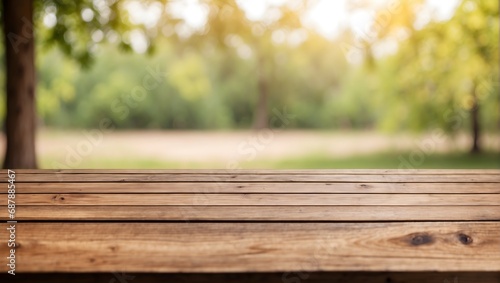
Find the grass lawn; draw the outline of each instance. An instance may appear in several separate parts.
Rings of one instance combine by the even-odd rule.
[[[237,164],[242,168],[283,169],[356,169],[395,169],[402,168],[406,169],[410,168],[419,169],[500,169],[500,153],[489,152],[473,155],[466,153],[453,153],[426,155],[416,152],[390,153],[380,153],[365,155],[358,155],[349,157],[335,158],[319,155],[308,155],[296,158],[273,160],[267,160],[263,159],[250,162],[242,162]],[[178,169],[227,168],[225,163],[199,162],[182,162],[174,161],[168,162],[163,160],[128,158],[101,159],[95,158],[89,158],[84,160],[76,168],[104,168],[124,169],[128,168],[135,169]],[[41,161],[41,168],[51,168],[51,159],[44,155]]]
[[[330,168],[335,169],[399,169],[399,168],[406,169],[500,169],[500,153],[485,153],[474,155],[461,153],[424,155],[412,154],[409,152],[405,153],[381,153],[334,159],[330,157],[316,156],[307,156],[295,159],[283,160],[277,162],[263,163],[263,166],[271,168],[279,168],[288,169],[299,168],[326,169]]]
[[[392,135],[371,131],[341,131],[293,130],[277,132],[270,138],[263,139],[257,131],[214,131],[126,130],[107,133],[100,136],[92,136],[85,130],[66,131],[46,129],[40,132],[37,143],[39,166],[43,168],[94,168],[139,169],[156,168],[187,169],[214,168],[227,169],[231,168],[324,169],[330,168],[361,169],[434,168],[500,168],[500,134],[494,133],[485,134],[482,138],[482,146],[484,153],[475,155],[467,154],[470,147],[470,137],[465,132],[436,141],[431,133],[416,134],[400,133]]]

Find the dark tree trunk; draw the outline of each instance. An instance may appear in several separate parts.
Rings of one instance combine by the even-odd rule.
[[[6,81],[7,113],[5,123],[7,147],[3,167],[12,169],[27,168],[36,168],[35,143],[35,78],[34,53],[33,8],[33,0],[3,0],[3,21],[6,61]]]
[[[481,151],[480,144],[480,134],[481,132],[479,118],[479,110],[480,112],[479,106],[475,92],[475,84],[472,91],[472,96],[473,102],[471,110],[471,128],[472,132],[473,142],[471,150],[471,153],[478,153]]]
[[[254,129],[263,129],[268,127],[268,111],[267,107],[268,101],[268,89],[267,82],[265,77],[259,74],[258,87],[258,100],[255,114],[254,119]]]

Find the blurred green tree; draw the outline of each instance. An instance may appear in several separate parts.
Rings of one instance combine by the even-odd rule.
[[[48,45],[55,44],[66,54],[74,58],[84,66],[89,65],[93,48],[96,43],[91,37],[100,34],[105,38],[112,35],[120,42],[120,46],[125,49],[130,49],[130,39],[126,36],[118,36],[133,28],[141,29],[145,27],[132,25],[121,7],[125,1],[94,1],[90,0],[82,1],[51,0],[45,1],[23,0],[15,1],[3,0],[1,14],[3,24],[6,64],[6,88],[7,110],[5,124],[7,145],[3,168],[37,168],[35,149],[35,127],[36,121],[35,108],[35,35],[34,30],[37,24],[45,19],[52,23],[44,39]]]
[[[469,125],[471,136],[471,153],[477,153],[481,150],[480,141],[482,124],[487,124],[491,121],[498,121],[498,91],[498,70],[499,4],[497,0],[477,1],[465,0],[461,1],[451,19],[443,21],[434,21],[430,18],[424,25],[419,17],[422,13],[424,1],[413,1],[406,0],[397,2],[394,6],[378,6],[370,36],[363,37],[365,60],[378,76],[379,92],[390,109],[382,119],[381,124],[390,126],[407,124],[414,129],[425,129],[431,126],[438,126],[449,132],[459,132]],[[399,41],[397,54],[384,59],[376,60],[378,66],[374,67],[373,50],[378,45],[392,41]],[[387,74],[397,74],[397,80],[387,78]],[[482,115],[480,110],[483,105],[490,109]],[[359,4],[353,8],[366,7]],[[395,120],[394,116],[399,116],[400,120]]]
[[[286,36],[301,29],[300,11],[304,9],[307,1],[296,1],[295,6],[287,5],[269,6],[262,18],[252,19],[247,17],[241,5],[235,0],[204,0],[203,2],[209,10],[206,26],[192,37],[191,41],[196,43],[204,49],[208,44],[221,48],[226,52],[232,52],[241,57],[252,60],[255,70],[257,99],[253,119],[253,128],[260,129],[269,127],[269,107],[270,93],[276,80],[277,71],[275,66],[279,60],[275,42],[280,39],[284,41]]]
[[[43,40],[46,46],[56,45],[67,55],[75,59],[85,67],[89,66],[93,52],[98,42],[111,38],[118,41],[121,48],[125,50],[131,50],[130,31],[138,30],[149,39],[157,35],[161,30],[178,28],[182,19],[170,17],[165,6],[169,1],[147,1],[145,5],[159,5],[163,15],[155,26],[150,27],[140,24],[133,24],[123,6],[127,1],[88,0],[80,1],[51,0],[47,1],[19,0],[15,2],[4,0],[2,8],[7,64],[6,80],[7,96],[7,110],[6,125],[7,147],[3,167],[8,168],[36,168],[36,158],[34,142],[36,118],[35,111],[35,96],[34,29],[40,22],[45,21],[50,25],[44,33]],[[209,19],[205,26],[204,41],[207,37],[212,38],[221,46],[226,45],[228,36],[240,36],[246,46],[251,48],[255,56],[258,75],[258,87],[259,93],[255,117],[255,127],[259,128],[267,126],[269,81],[272,76],[273,56],[270,32],[277,29],[294,28],[299,27],[298,15],[285,5],[281,6],[278,17],[269,22],[249,21],[235,1],[208,0],[204,1],[210,8]],[[180,33],[174,32],[170,36],[177,37]],[[148,50],[153,50],[153,45],[149,43]],[[187,89],[183,87],[184,94]],[[42,93],[46,93],[42,87]]]

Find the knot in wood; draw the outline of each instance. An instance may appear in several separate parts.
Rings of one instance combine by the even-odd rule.
[[[410,241],[412,245],[417,246],[431,243],[433,242],[433,238],[428,234],[425,233],[421,234],[416,234],[412,235],[411,240],[412,241]]]
[[[472,243],[473,241],[473,239],[469,236],[463,233],[460,233],[458,236],[459,241],[463,244],[466,245],[468,245]]]

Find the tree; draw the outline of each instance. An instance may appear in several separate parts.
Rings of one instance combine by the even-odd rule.
[[[3,0],[3,23],[5,39],[6,69],[7,79],[6,77],[7,99],[6,134],[7,146],[4,164],[4,168],[36,168],[35,143],[35,79],[34,56],[33,11],[33,2],[29,0],[13,1]]]
[[[499,93],[493,90],[492,80],[496,80],[494,73],[498,73],[498,56],[499,18],[499,9],[498,2],[494,1],[483,1],[479,2],[465,1],[460,5],[456,14],[452,19],[450,24],[456,25],[462,32],[460,42],[456,42],[458,45],[454,53],[457,57],[466,47],[470,52],[463,63],[468,66],[463,74],[465,79],[469,78],[470,83],[469,90],[465,90],[462,101],[462,106],[470,111],[470,120],[472,139],[471,153],[476,153],[480,152],[481,120],[480,114],[481,105],[491,93]],[[487,89],[484,89],[484,84],[488,84]]]
[[[481,152],[480,138],[485,120],[481,110],[490,101],[494,104],[499,103],[494,94],[498,92],[495,83],[498,72],[498,63],[499,10],[497,1],[471,1],[465,0],[460,3],[451,19],[440,21],[431,19],[426,25],[417,24],[418,14],[422,15],[423,1],[412,1],[404,0],[394,8],[383,7],[376,13],[373,36],[369,38],[366,54],[370,52],[376,44],[389,40],[397,40],[397,34],[406,34],[406,39],[400,40],[397,53],[390,58],[377,60],[379,65],[375,71],[381,74],[386,66],[379,63],[388,63],[394,65],[392,73],[398,74],[398,79],[392,82],[393,92],[385,92],[387,102],[395,101],[406,104],[408,111],[399,121],[405,122],[415,129],[425,129],[431,126],[439,126],[449,132],[459,132],[469,125],[471,140],[471,153]],[[388,113],[387,118],[392,120],[395,113]],[[485,111],[490,114],[495,111]]]
[[[97,43],[91,36],[98,34],[105,39],[112,37],[116,38],[123,50],[130,50],[130,37],[124,32],[133,28],[141,30],[148,36],[148,31],[144,26],[131,24],[128,17],[124,16],[124,10],[121,6],[125,1],[109,1],[105,0],[95,1],[88,0],[82,1],[57,0],[49,1],[21,0],[15,1],[3,0],[1,13],[3,21],[4,42],[6,61],[6,91],[7,95],[6,136],[7,143],[5,159],[3,164],[3,168],[36,168],[35,137],[36,122],[35,103],[36,97],[34,60],[35,56],[35,34],[34,30],[44,17],[52,19],[52,26],[48,28],[45,40],[50,44],[58,45],[64,53],[80,62],[84,66],[88,66],[91,62],[93,49]]]
[[[255,69],[257,100],[255,106],[253,126],[256,130],[269,127],[268,107],[270,95],[275,74],[274,66],[276,61],[275,43],[272,35],[277,32],[284,35],[297,29],[301,28],[300,15],[299,11],[306,5],[301,2],[294,7],[285,4],[280,6],[269,7],[261,19],[249,19],[240,5],[235,0],[207,0],[203,2],[209,7],[209,14],[205,27],[192,37],[192,41],[199,43],[203,49],[208,43],[221,48],[226,52],[237,52],[246,50],[246,55],[242,55],[251,58],[255,65]]]
[[[485,118],[481,113],[482,106],[488,102],[499,103],[494,97],[497,92],[495,83],[498,71],[498,39],[499,33],[498,6],[496,1],[462,1],[453,17],[449,21],[432,23],[412,34],[403,50],[414,50],[398,57],[402,62],[400,72],[415,73],[420,69],[419,76],[410,76],[406,82],[413,81],[412,89],[402,88],[407,93],[414,92],[417,105],[422,105],[421,110],[426,111],[428,115],[433,112],[434,122],[440,123],[446,129],[453,132],[461,130],[468,124],[470,128],[471,144],[470,153],[477,153],[481,151],[480,139]]]
[[[36,0],[23,0],[15,1],[3,0],[2,14],[7,63],[6,81],[7,89],[7,114],[6,125],[7,147],[3,168],[36,168],[35,139],[36,121],[35,104],[36,96],[34,59],[35,55],[35,28],[39,33],[42,21],[48,22],[44,27],[42,39],[47,46],[56,45],[68,56],[78,61],[85,68],[91,64],[93,51],[100,42],[117,41],[122,50],[131,50],[130,31],[140,31],[148,41],[148,52],[153,50],[152,38],[161,32],[161,28],[168,27],[175,29],[182,20],[174,17],[165,8],[168,4],[168,0],[140,2],[140,5],[155,6],[162,14],[155,26],[148,26],[138,23],[132,23],[124,6],[128,1],[105,0],[85,0],[81,1],[59,0],[40,1]],[[247,20],[238,4],[234,1],[208,0],[204,2],[211,7],[211,14],[205,28],[214,39],[218,41],[220,46],[225,45],[226,36],[236,33],[242,37],[246,45],[253,47],[257,64],[259,98],[258,99],[255,125],[259,128],[267,126],[267,111],[269,83],[268,79],[270,62],[269,54],[271,31],[276,28],[284,29],[298,25],[298,18],[291,10],[283,6],[279,17],[268,23]],[[254,31],[264,28],[266,41],[261,40],[262,34]],[[180,38],[178,32],[174,32],[170,37]],[[228,21],[221,14],[226,13]],[[227,6],[233,11],[228,13]]]

